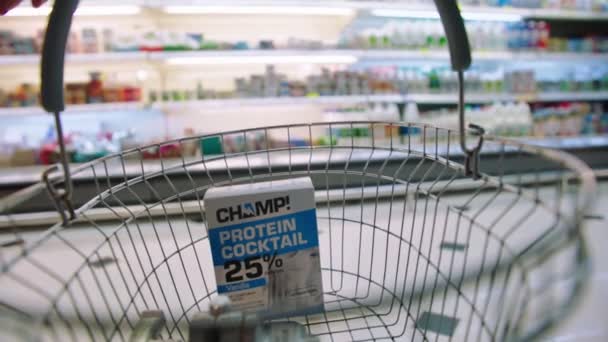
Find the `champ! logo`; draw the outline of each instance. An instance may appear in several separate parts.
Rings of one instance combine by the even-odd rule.
[[[222,223],[235,221],[279,212],[282,210],[286,211],[290,211],[290,200],[289,196],[281,196],[262,201],[248,202],[228,207],[221,208],[216,211],[216,218],[218,222]]]
[[[249,218],[254,217],[256,216],[256,212],[255,205],[252,203],[245,203],[242,205],[243,209],[243,218]]]

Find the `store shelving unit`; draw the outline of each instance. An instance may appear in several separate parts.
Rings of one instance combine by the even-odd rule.
[[[159,8],[165,14],[174,15],[195,14],[233,14],[239,11],[247,13],[255,12],[259,13],[265,11],[260,8],[287,8],[309,8],[308,13],[314,14],[314,8],[318,14],[333,13],[326,9],[349,9],[353,11],[366,10],[376,10],[381,9],[395,16],[411,16],[437,18],[436,9],[432,4],[420,4],[409,2],[387,1],[354,1],[350,0],[338,1],[324,1],[316,0],[303,2],[299,1],[246,1],[240,0],[225,2],[220,5],[216,2],[205,0],[199,0],[186,3],[182,1],[152,1],[149,5],[154,8]],[[465,5],[460,7],[465,18],[507,19],[517,17],[574,20],[608,20],[608,13],[558,9],[533,8],[494,7]],[[349,12],[334,11],[334,15],[349,15]],[[278,11],[274,11],[278,13],[286,13]]]
[[[401,50],[368,50],[325,48],[313,50],[298,49],[250,50],[213,50],[150,52],[133,51],[86,54],[68,54],[67,59],[69,73],[65,79],[81,82],[86,79],[88,71],[109,69],[122,75],[121,82],[141,71],[148,77],[132,81],[142,87],[157,82],[142,92],[146,102],[149,89],[175,90],[194,89],[197,75],[187,75],[194,69],[215,71],[217,65],[226,65],[212,80],[234,78],[234,73],[244,77],[249,72],[260,73],[264,64],[275,64],[298,70],[287,75],[300,77],[306,73],[318,72],[320,66],[327,65],[338,68],[361,62],[388,63],[403,61],[441,62],[448,66],[449,56],[447,49],[419,51]],[[231,16],[248,15],[272,18],[304,16],[313,19],[320,17],[343,26],[358,15],[397,18],[437,19],[438,15],[432,3],[416,4],[400,1],[316,0],[234,0],[221,2],[209,0],[141,0],[109,3],[98,1],[94,5],[84,0],[75,22],[84,27],[90,22],[92,27],[99,29],[107,19],[113,25],[123,25],[136,18],[158,30],[207,31],[192,27],[200,14],[212,18],[223,15]],[[266,113],[275,110],[283,115],[285,106],[316,106],[351,105],[370,102],[379,103],[400,103],[413,102],[424,105],[456,104],[457,94],[414,94],[395,94],[309,97],[214,99],[149,103],[139,102],[72,105],[67,107],[66,114],[85,113],[98,117],[109,112],[139,112],[133,115],[143,115],[152,110],[165,113],[172,118],[196,117],[200,115],[235,117],[242,108],[252,108],[260,114],[253,121],[266,118]],[[478,7],[462,6],[463,16],[467,19],[510,22],[528,18],[581,21],[608,21],[608,12],[589,12],[570,10]],[[608,65],[608,54],[556,52],[473,51],[473,61],[506,65],[520,63],[530,65],[539,62],[593,64]],[[608,91],[588,92],[560,92],[525,94],[484,94],[466,93],[466,101],[470,103],[490,103],[500,101],[550,102],[571,101],[608,101]],[[5,70],[17,74],[23,69],[35,75],[30,83],[37,83],[37,67],[40,61],[37,55],[0,56],[0,71]],[[30,26],[34,22],[42,25],[48,10],[23,9],[20,16],[6,19],[15,22],[24,19]],[[47,115],[41,108],[0,108],[0,119],[9,117]],[[579,147],[607,147],[607,137],[578,139],[570,138],[569,142]],[[337,38],[319,35],[311,24],[311,32],[306,32],[306,39],[328,41],[328,46],[336,46]],[[293,115],[294,120],[310,121],[299,113]],[[236,24],[225,29],[238,36]],[[207,87],[209,78],[200,82]],[[127,69],[133,71],[128,76],[123,72]],[[236,70],[232,75],[223,69]],[[240,31],[252,30],[248,26]],[[558,141],[551,141],[558,148]],[[112,10],[119,18],[113,18]],[[267,122],[255,123],[260,126]]]
[[[79,16],[91,16],[166,15],[221,14],[235,14],[244,13],[253,14],[268,13],[282,15],[288,14],[323,15],[335,16],[354,15],[356,11],[381,9],[388,11],[392,11],[393,15],[411,15],[435,17],[435,8],[430,3],[420,4],[412,2],[382,1],[333,0],[325,1],[318,0],[304,1],[266,1],[262,0],[246,1],[240,0],[225,2],[221,2],[205,0],[189,1],[178,0],[172,1],[150,0],[123,2],[116,1],[100,2],[93,4],[84,2],[75,14]],[[466,18],[492,17],[500,19],[517,17],[574,20],[608,20],[608,13],[600,12],[581,11],[572,9],[526,8],[476,6],[467,5],[460,7]],[[18,17],[35,17],[48,15],[50,9],[47,5],[41,9],[35,9],[25,6],[13,11],[8,15]],[[399,13],[405,11],[411,14]]]
[[[159,109],[184,108],[189,106],[212,107],[220,107],[233,106],[237,107],[285,105],[318,104],[322,105],[329,104],[352,104],[372,102],[383,102],[394,103],[415,102],[419,104],[456,104],[458,99],[456,94],[383,94],[379,95],[329,96],[292,98],[261,98],[227,99],[197,100],[192,101],[157,103],[152,106]],[[464,97],[468,103],[488,103],[504,101],[526,101],[543,102],[608,100],[608,92],[558,92],[552,93],[518,94],[468,94]]]
[[[457,104],[457,98],[456,94],[378,94],[374,95],[329,96],[307,97],[250,98],[211,99],[180,101],[159,102],[151,104],[146,104],[138,102],[125,102],[75,105],[68,105],[65,113],[69,115],[73,113],[86,113],[97,114],[114,111],[144,111],[149,109],[162,110],[176,110],[194,107],[202,109],[211,108],[268,106],[309,105],[350,105],[364,103],[398,103],[415,102],[419,104]],[[597,101],[608,100],[608,92],[604,91],[597,92],[565,92],[522,94],[478,94],[472,93],[466,95],[466,102],[480,104],[498,102],[516,101],[535,102],[584,101]],[[7,116],[31,116],[48,114],[38,107],[16,107],[14,108],[0,108],[0,117]]]
[[[143,106],[138,102],[119,102],[115,103],[104,103],[90,104],[68,105],[66,111],[62,112],[66,114],[81,113],[97,114],[105,112],[118,111],[134,111],[143,109]],[[39,107],[17,107],[13,108],[0,108],[0,117],[17,116],[24,116],[47,115],[49,114]]]

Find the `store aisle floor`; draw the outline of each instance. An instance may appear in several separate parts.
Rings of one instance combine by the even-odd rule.
[[[608,316],[608,250],[606,246],[608,242],[608,183],[599,183],[599,195],[593,213],[598,215],[598,219],[590,220],[584,232],[591,256],[593,274],[578,306],[573,311],[560,325],[548,334],[548,341],[561,342],[572,341],[583,342],[608,341],[608,326],[605,321]]]
[[[207,282],[202,284],[200,274],[213,275],[210,261],[205,256],[209,248],[205,232],[200,223],[175,217],[168,221],[160,219],[153,222],[143,222],[129,225],[130,236],[123,230],[118,236],[124,244],[119,245],[112,240],[119,260],[105,268],[95,268],[95,272],[83,272],[77,280],[85,283],[94,293],[97,285],[109,290],[108,271],[110,277],[119,280],[117,270],[122,269],[127,276],[131,273],[125,266],[130,263],[135,269],[134,280],[141,284],[142,297],[133,304],[143,308],[143,300],[155,301],[149,293],[162,285],[166,289],[175,288],[175,293],[167,291],[161,296],[168,299],[177,315],[182,311],[201,309],[195,306],[183,308],[180,299],[188,298],[192,289],[196,289],[194,297],[200,297],[201,291],[213,291],[215,284],[213,277],[205,277]],[[322,245],[326,265],[339,264],[347,269],[357,269],[360,274],[369,273],[371,277],[396,286],[397,275],[377,268],[384,262],[389,269],[402,269],[407,251],[406,246],[387,240],[388,232],[396,233],[404,228],[410,241],[421,241],[420,245],[429,248],[429,255],[436,256],[440,249],[434,248],[441,241],[421,232],[428,231],[431,214],[426,222],[422,219],[426,200],[416,201],[416,215],[405,215],[405,221],[397,219],[404,210],[397,200],[391,207],[386,201],[375,206],[370,203],[364,207],[357,204],[330,208],[320,206],[318,212]],[[605,318],[608,313],[608,263],[608,251],[604,246],[608,238],[605,219],[589,221],[584,233],[587,239],[593,270],[588,286],[584,290],[579,305],[572,309],[566,319],[542,339],[552,341],[608,341],[608,329],[605,325]],[[80,267],[82,260],[80,256],[70,251],[62,240],[50,239],[34,258],[55,265],[60,265],[66,274]],[[116,223],[108,223],[96,230],[85,227],[64,232],[84,255],[89,255],[105,238],[104,234],[115,229]],[[509,203],[509,196],[495,201],[477,218],[480,223],[489,220],[499,211]],[[599,188],[600,195],[593,210],[594,214],[602,215],[608,211],[608,183],[602,183]],[[107,309],[116,317],[121,317],[122,307],[128,303],[128,289],[112,288],[121,299]],[[354,280],[345,275],[326,272],[323,285],[334,288],[342,280],[346,283]],[[476,260],[483,248],[483,240],[472,240],[469,246],[469,256]],[[463,339],[467,329],[461,329],[468,324],[475,329],[480,328],[479,322],[463,322],[452,338],[456,341]],[[356,222],[363,216],[376,227],[385,227],[388,231],[373,234],[369,227],[362,227]],[[455,195],[444,198],[445,202],[454,205],[463,203],[468,195]],[[471,213],[484,204],[489,194],[484,194],[471,203]],[[328,242],[330,237],[343,239],[344,255],[340,256],[340,248]],[[385,259],[381,250],[390,250],[393,257],[399,249],[403,249],[402,258]],[[103,311],[107,304],[102,296],[94,296],[90,299]],[[47,290],[60,285],[50,279],[41,277],[37,283],[45,283]],[[177,272],[172,273],[164,266],[156,267],[153,273],[150,265],[162,264],[162,260],[169,257],[169,267]],[[20,305],[35,308],[42,304],[33,297],[29,302],[21,300]],[[515,221],[526,212],[519,207],[510,214],[510,221]],[[422,280],[405,276],[406,288],[412,288]],[[358,337],[367,339],[373,336],[353,336],[336,334],[336,340],[347,340]],[[110,250],[105,246],[95,255],[101,259],[110,255]],[[430,311],[428,302],[422,298],[414,306]],[[525,227],[535,227],[543,216],[534,216]],[[454,219],[458,216],[451,215],[444,218],[447,227],[454,227]],[[385,292],[371,285],[371,293],[380,291],[380,302],[386,300]],[[175,254],[177,246],[185,247],[190,244],[197,246]],[[345,227],[339,221],[331,220],[337,217],[350,218]],[[359,270],[357,263],[358,259],[376,261],[372,263],[361,262],[363,268]],[[458,313],[458,317],[468,317],[462,305]],[[79,297],[82,307],[89,307],[90,303]],[[409,332],[414,331],[413,322],[406,322]],[[526,238],[527,232],[532,230],[521,229],[521,238]],[[28,263],[23,270],[23,275],[32,270]],[[365,248],[357,248],[359,240],[367,244]],[[454,242],[461,242],[464,234],[459,234]],[[412,258],[411,265],[415,266],[420,260]],[[143,278],[143,273],[154,275],[149,278]],[[136,259],[136,254],[144,256],[142,260]],[[363,284],[359,287],[370,289],[369,285]],[[453,236],[452,229],[448,229],[448,236]],[[330,264],[329,255],[342,261],[334,259]],[[353,312],[352,315],[363,315],[363,312]],[[125,325],[123,333],[128,334],[129,330]],[[498,228],[511,226],[502,223]],[[64,303],[67,310],[71,303]],[[362,292],[357,285],[356,292]],[[346,227],[347,234],[341,233]],[[436,226],[444,226],[439,221]],[[470,288],[465,288],[464,292],[469,292]],[[485,293],[481,288],[477,293]],[[429,203],[431,212],[433,203]],[[372,264],[376,267],[372,273]],[[167,281],[158,281],[156,277]],[[144,248],[143,240],[147,241]]]

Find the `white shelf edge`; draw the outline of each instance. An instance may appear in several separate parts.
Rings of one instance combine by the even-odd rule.
[[[67,62],[78,63],[98,63],[102,62],[113,63],[129,61],[145,61],[148,57],[147,52],[132,51],[134,52],[114,52],[92,53],[67,54],[66,57]],[[36,65],[40,63],[40,55],[36,54],[31,54],[27,55],[0,55],[0,66],[27,65]]]
[[[287,0],[283,1],[251,1],[233,0],[233,1],[222,3],[221,6],[226,8],[270,6],[275,7],[310,7],[343,8],[355,10],[367,10],[382,9],[397,10],[420,11],[436,11],[436,7],[432,5],[424,4],[391,2],[387,1],[338,1],[334,0],[324,1],[315,0],[303,2],[301,1],[291,1]],[[533,8],[501,7],[479,6],[469,6],[461,6],[462,13],[482,13],[516,15],[529,18],[567,19],[578,20],[608,20],[608,12],[598,12],[561,9]],[[185,4],[193,4],[195,8],[217,7],[219,3],[209,0],[202,0]],[[184,2],[178,1],[164,1],[160,7],[178,5],[184,5]],[[173,15],[168,13],[163,13],[163,15]]]
[[[40,59],[39,55],[35,55],[0,55],[0,66],[26,65],[39,64]]]
[[[372,95],[302,97],[252,98],[237,98],[196,100],[173,102],[157,102],[151,105],[145,105],[140,102],[125,102],[92,104],[68,105],[65,113],[90,113],[116,111],[174,110],[195,107],[213,108],[259,106],[312,105],[337,104],[353,104],[369,102],[414,102],[422,104],[451,104],[457,102],[457,94],[377,94]],[[485,94],[465,93],[465,99],[467,103],[488,103],[504,101],[545,102],[608,100],[608,91],[598,91],[594,92],[552,92],[532,94]],[[0,117],[5,116],[40,115],[47,114],[41,107],[15,107],[13,108],[0,108]]]
[[[324,1],[318,0],[304,1],[272,1],[264,0],[248,1],[236,0],[220,2],[206,0],[198,1],[159,1],[145,5],[141,3],[122,5],[126,10],[119,11],[120,6],[101,6],[101,8],[107,7],[105,11],[81,10],[82,14],[87,14],[84,18],[91,16],[95,18],[101,15],[143,15],[147,15],[145,10],[150,9],[153,16],[162,16],[183,15],[168,13],[162,9],[166,7],[177,6],[190,6],[197,9],[214,8],[220,7],[229,9],[258,7],[273,8],[288,8],[316,9],[312,11],[304,11],[309,15],[326,15],[330,12],[336,12],[335,15],[346,15],[351,13],[335,10],[367,10],[382,9],[408,11],[436,11],[435,6],[424,4],[391,2],[387,1],[342,1],[332,0]],[[598,12],[567,9],[531,8],[503,7],[477,6],[461,6],[462,11],[465,15],[469,13],[478,14],[515,15],[528,18],[538,18],[576,20],[608,20],[608,12]],[[9,14],[9,18],[32,17],[45,18],[50,9],[47,5],[41,9],[33,9],[29,6],[23,6]],[[264,11],[253,11],[257,13],[264,14]],[[227,15],[235,11],[227,11]],[[322,11],[326,8],[330,11]],[[198,11],[192,11],[195,15]]]
[[[152,107],[161,110],[174,110],[191,107],[220,108],[227,106],[262,106],[316,104],[352,104],[368,102],[406,102],[410,101],[423,104],[448,104],[457,103],[457,94],[409,94],[405,95],[393,94],[383,95],[331,96],[312,97],[258,98],[194,100],[179,102],[161,102],[153,104]],[[544,102],[561,101],[577,101],[608,100],[608,91],[599,91],[595,92],[563,92],[528,94],[485,94],[465,93],[465,99],[467,103],[488,103],[506,101]]]
[[[251,58],[252,62],[264,63],[263,57],[271,58],[266,62],[270,63],[278,57],[300,57],[296,61],[299,65],[306,57],[321,59],[315,63],[323,63],[323,58],[327,59],[326,63],[336,63],[342,61],[350,64],[357,60],[372,59],[389,59],[449,60],[449,53],[445,51],[372,50],[333,49],[321,50],[258,50],[252,49],[250,50],[216,50],[165,52],[113,52],[93,54],[67,54],[67,61],[74,63],[123,63],[127,61],[141,61],[166,62],[175,59],[181,59],[183,64],[188,64],[187,60],[192,59],[194,64],[202,59],[232,58],[235,63],[242,63],[242,59]],[[509,61],[516,60],[539,61],[560,61],[569,62],[574,60],[581,61],[608,61],[608,53],[571,53],[491,51],[479,51],[473,53],[473,61]],[[0,59],[0,66],[27,65],[39,64],[39,55],[2,55]],[[341,61],[333,61],[333,57],[339,57]],[[230,61],[223,61],[222,64],[230,64]]]
[[[148,59],[148,53],[144,52],[136,51],[129,51],[125,52],[111,52],[93,53],[89,54],[85,53],[77,54],[67,54],[67,62],[88,63],[94,63],[102,61],[114,62],[137,61],[142,61]]]
[[[61,114],[92,113],[118,111],[126,111],[143,110],[144,108],[140,102],[118,102],[114,103],[85,104],[71,105],[67,105],[65,111]],[[47,115],[51,115],[40,107],[13,107],[9,108],[0,108],[0,117],[7,116],[26,116]]]
[[[463,6],[461,10],[464,13],[484,13],[509,14],[518,15],[527,18],[559,19],[582,20],[608,20],[608,12],[576,11],[578,10],[560,9],[536,8],[499,7],[479,6]],[[433,6],[429,6],[429,8],[434,8]]]

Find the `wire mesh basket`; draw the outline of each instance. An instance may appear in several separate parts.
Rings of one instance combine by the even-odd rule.
[[[376,122],[346,122],[279,126],[180,139],[140,148],[103,158],[73,170],[74,197],[80,201],[74,217],[43,232],[15,231],[24,244],[1,248],[0,302],[3,313],[1,334],[16,337],[59,341],[104,340],[126,341],[145,310],[162,310],[167,320],[158,338],[188,341],[188,324],[195,313],[206,310],[217,294],[202,199],[209,187],[310,176],[315,187],[325,308],[325,313],[282,319],[297,322],[322,341],[399,340],[526,340],[538,335],[570,310],[588,275],[588,259],[581,231],[583,215],[592,202],[595,183],[592,173],[582,162],[566,153],[487,136],[477,179],[466,176],[457,132],[423,125]],[[144,156],[169,146],[184,148],[208,139],[240,142],[234,151],[193,157],[162,156],[148,161]]]

